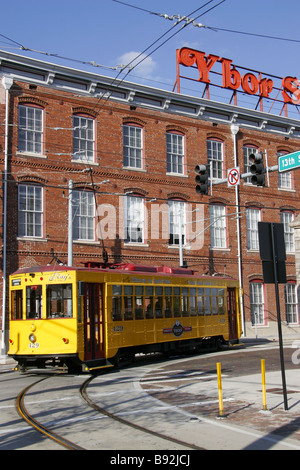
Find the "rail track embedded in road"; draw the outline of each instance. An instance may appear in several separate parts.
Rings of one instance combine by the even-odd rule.
[[[26,408],[24,404],[24,400],[25,396],[32,387],[45,380],[50,377],[43,377],[43,378],[26,387],[23,391],[21,391],[16,400],[16,407],[18,412],[23,419],[30,425],[45,436],[51,439],[60,445],[70,450],[85,450],[85,449],[59,435],[55,433],[48,428],[43,425],[30,415]]]
[[[120,417],[115,414],[108,411],[102,407],[93,402],[90,398],[87,393],[87,388],[90,383],[96,376],[91,376],[81,385],[80,390],[82,397],[90,407],[108,417],[118,422],[140,431],[154,436],[174,443],[194,450],[206,450],[203,448],[195,445],[178,439],[170,436],[165,435],[139,425]]]

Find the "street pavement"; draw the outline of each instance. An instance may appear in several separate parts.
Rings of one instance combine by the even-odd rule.
[[[300,336],[296,337],[283,339],[284,346],[292,357],[287,358],[295,364],[293,369],[288,368],[285,372],[288,409],[285,409],[284,398],[282,386],[282,375],[280,370],[267,370],[266,375],[266,409],[263,409],[262,392],[262,376],[259,370],[253,374],[239,374],[238,376],[222,373],[222,393],[224,409],[223,417],[218,414],[218,403],[212,407],[199,413],[199,408],[184,408],[185,415],[190,417],[181,429],[182,435],[193,440],[196,430],[196,421],[201,430],[201,443],[204,448],[211,449],[238,449],[255,450],[259,449],[300,450]],[[259,339],[252,337],[242,338],[240,346],[233,348],[237,355],[240,350],[261,350],[273,348],[277,355],[279,347],[278,338]],[[0,373],[12,371],[17,364],[7,356],[0,356]],[[205,381],[205,395],[218,398],[217,380]],[[191,402],[195,403],[195,397],[199,396],[199,383],[186,384],[183,392],[192,397]],[[157,394],[153,394],[153,403],[157,402]],[[186,361],[192,361],[194,357],[188,357]],[[162,396],[162,401],[168,404],[168,398],[164,401]],[[158,369],[157,363],[152,369]],[[219,357],[215,355],[216,363]],[[151,386],[149,390],[151,396]],[[194,427],[190,427],[192,422]]]

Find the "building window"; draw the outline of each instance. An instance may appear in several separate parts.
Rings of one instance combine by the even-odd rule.
[[[264,303],[263,282],[250,282],[250,301],[251,317],[252,325],[264,325],[265,322],[264,317]]]
[[[142,169],[143,149],[143,129],[136,125],[131,124],[127,124],[123,126],[123,161],[124,167],[134,168],[138,169]]]
[[[289,283],[285,285],[285,297],[286,315],[286,319],[288,324],[297,324],[299,323],[298,314],[298,304],[297,295],[296,284],[292,283]]]
[[[246,212],[247,230],[247,249],[250,250],[259,250],[258,225],[258,221],[259,223],[261,219],[261,213],[260,209],[252,208],[247,208]]]
[[[167,143],[167,173],[184,174],[184,137],[182,134],[171,132],[166,133]]]
[[[168,201],[168,207],[169,229],[169,245],[179,245],[180,233],[182,238],[182,245],[186,244],[185,243],[185,201],[177,201],[171,200],[173,201]]]
[[[42,237],[43,213],[42,187],[30,185],[20,184],[18,188],[18,235],[21,237]]]
[[[73,191],[72,199],[73,205],[73,240],[95,240],[95,206],[94,193],[87,191]]]
[[[77,115],[73,117],[73,160],[92,163],[94,162],[94,144],[95,140],[94,135],[94,119]]]
[[[18,151],[23,152],[37,154],[42,155],[43,125],[43,109],[37,107],[31,106],[19,105],[19,121],[18,144]]]
[[[214,205],[210,205],[210,222],[211,226],[210,228],[211,244],[211,248],[226,248],[227,246],[226,227],[225,206],[221,205],[217,205],[213,204]]]
[[[222,179],[223,177],[223,144],[221,141],[217,140],[213,140],[209,139],[208,141],[207,139],[207,153],[208,163],[212,162],[211,163],[212,172],[211,177],[217,179]]]
[[[130,243],[144,243],[144,199],[139,196],[130,196],[125,198],[125,242]]]
[[[284,235],[286,252],[289,253],[293,253],[295,252],[294,233],[294,229],[290,227],[291,222],[293,222],[294,218],[294,213],[289,211],[284,211],[280,214],[281,218],[281,222],[284,226]]]
[[[250,146],[245,146],[243,147],[244,167],[244,173],[250,173],[250,168],[252,164],[249,160],[250,155],[253,154],[257,153],[258,151],[257,147],[252,146],[248,145]],[[245,183],[251,183],[251,176],[246,178],[244,180]]]
[[[289,171],[285,172],[278,172],[278,179],[279,177],[278,186],[281,190],[282,189],[292,190],[293,188],[292,171]],[[287,152],[278,152],[277,156],[279,157],[287,154]]]

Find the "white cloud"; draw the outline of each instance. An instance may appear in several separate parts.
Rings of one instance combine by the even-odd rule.
[[[149,78],[153,73],[157,67],[157,63],[150,57],[152,56],[147,57],[146,54],[142,54],[138,52],[133,51],[122,54],[117,60],[118,65],[126,65],[137,66],[134,70],[135,73],[141,76]]]

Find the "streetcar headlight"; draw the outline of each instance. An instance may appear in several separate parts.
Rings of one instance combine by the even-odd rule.
[[[29,335],[29,338],[30,342],[34,343],[36,341],[36,337],[33,333]]]

